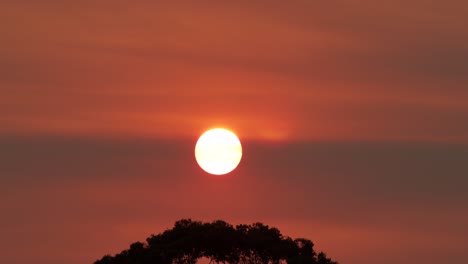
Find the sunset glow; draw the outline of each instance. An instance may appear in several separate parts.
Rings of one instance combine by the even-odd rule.
[[[341,264],[426,264],[467,263],[468,244],[468,0],[386,0],[209,1],[175,0],[166,1],[58,0],[36,1],[0,0],[0,236],[1,262],[7,264],[91,264],[106,254],[115,255],[133,243],[170,228],[175,221],[184,218],[206,222],[221,219],[233,225],[261,222],[277,228],[292,238],[311,238],[316,246]]]

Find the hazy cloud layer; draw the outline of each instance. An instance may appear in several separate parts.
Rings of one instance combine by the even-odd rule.
[[[340,143],[268,144],[253,142],[244,142],[244,158],[239,168],[232,174],[223,177],[209,176],[201,172],[193,157],[193,142],[168,141],[160,142],[38,138],[2,138],[0,154],[1,207],[4,216],[0,221],[4,234],[1,243],[2,254],[8,263],[29,263],[33,261],[52,263],[80,263],[89,262],[105,253],[115,253],[133,240],[141,240],[153,232],[158,232],[168,227],[177,219],[184,217],[209,220],[221,218],[235,223],[261,221],[278,226],[288,235],[310,237],[322,248],[342,262],[371,263],[413,262],[438,263],[445,260],[448,254],[453,260],[462,259],[466,250],[468,231],[465,224],[468,219],[467,166],[468,148],[464,146],[437,144],[391,143]]]
[[[130,4],[119,1],[42,2],[16,1],[3,2],[0,13],[4,22],[0,27],[2,34],[0,73],[0,125],[2,133],[53,133],[157,137],[189,136],[214,123],[233,126],[253,139],[355,139],[418,140],[467,142],[467,123],[468,52],[467,5],[464,0],[439,2],[416,0],[411,1],[361,1],[357,4],[346,1],[293,1],[239,1],[232,3],[213,1],[172,1],[164,2],[141,1]],[[413,124],[400,131],[392,131],[401,124]],[[366,118],[369,111],[375,114]]]

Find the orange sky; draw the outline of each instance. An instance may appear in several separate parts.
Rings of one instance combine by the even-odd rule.
[[[168,1],[164,4],[145,1],[131,5],[121,1],[104,2],[86,1],[74,4],[57,1],[30,3],[11,1],[2,4],[2,35],[1,94],[0,133],[62,133],[75,135],[138,136],[153,138],[191,136],[214,124],[225,124],[254,139],[344,139],[421,140],[463,142],[468,141],[467,111],[467,49],[468,33],[465,16],[468,5],[463,1],[436,4],[422,1],[375,3],[368,1],[355,4],[332,1],[327,4],[301,0],[286,4],[281,1],[242,1],[230,4],[213,1]]]
[[[43,1],[9,0],[0,2],[0,207],[1,255],[11,264],[42,263],[89,263],[107,253],[116,253],[132,242],[169,227],[181,217],[209,220],[220,218],[233,223],[260,221],[277,226],[287,235],[308,237],[341,263],[422,263],[461,262],[468,250],[468,198],[466,193],[468,165],[468,2],[455,0],[439,1],[412,0],[408,1],[310,1],[178,1]],[[239,168],[225,178],[213,178],[202,173],[195,163],[193,150],[196,139],[205,129],[222,125],[236,132],[244,145],[244,157]]]

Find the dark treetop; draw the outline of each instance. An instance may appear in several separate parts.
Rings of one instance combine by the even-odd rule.
[[[212,263],[263,264],[271,263],[336,264],[322,252],[317,254],[313,248],[314,244],[308,239],[299,238],[294,240],[281,234],[279,230],[260,223],[249,225],[239,225],[235,227],[225,222],[220,220],[209,223],[205,223],[184,219],[176,222],[173,228],[157,235],[153,235],[146,239],[146,243],[138,242],[131,244],[129,248],[114,256],[107,255],[94,263],[97,264],[170,264],[174,263],[195,264],[199,258],[208,258]]]

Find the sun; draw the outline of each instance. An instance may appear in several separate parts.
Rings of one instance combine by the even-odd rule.
[[[234,170],[240,162],[242,155],[242,147],[239,139],[234,133],[226,129],[220,128],[214,128],[216,129],[211,129],[202,134],[198,140],[195,147],[195,153],[196,161],[203,170],[211,174],[218,175],[224,175]]]

